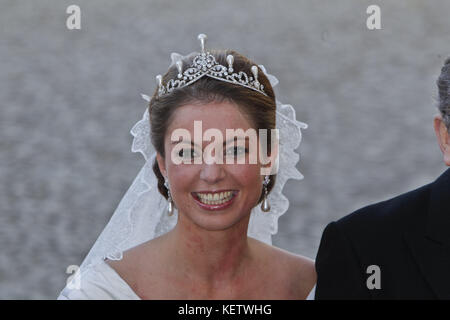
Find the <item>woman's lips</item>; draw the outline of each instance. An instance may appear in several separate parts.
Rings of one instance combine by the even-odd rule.
[[[232,192],[232,196],[230,200],[221,204],[208,204],[201,202],[201,201],[196,193],[197,192],[192,192],[191,194],[197,204],[198,205],[202,208],[210,211],[221,210],[225,209],[232,205],[239,191],[235,190],[228,190]]]

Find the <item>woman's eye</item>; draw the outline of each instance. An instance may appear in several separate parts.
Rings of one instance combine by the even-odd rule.
[[[180,150],[178,155],[182,158],[188,159],[191,158],[195,157],[195,151],[194,149],[186,148]]]
[[[227,155],[235,155],[233,156],[239,155],[244,153],[248,153],[248,149],[244,147],[235,146],[233,147],[228,149]]]

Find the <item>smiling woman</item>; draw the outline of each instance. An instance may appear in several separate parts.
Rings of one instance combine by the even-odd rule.
[[[165,75],[156,77],[158,86],[149,102],[148,117],[144,115],[145,127],[141,122],[138,126],[155,148],[154,157],[148,157],[147,150],[143,153],[154,172],[152,183],[147,183],[142,192],[134,183],[117,209],[127,218],[123,222],[135,221],[126,232],[115,214],[87,258],[80,273],[81,283],[77,289],[67,287],[61,292],[60,299],[101,299],[105,298],[158,299],[305,299],[314,287],[316,279],[313,260],[270,246],[270,235],[276,232],[276,222],[279,216],[287,210],[287,201],[280,191],[288,178],[302,178],[295,168],[298,158],[294,150],[300,142],[300,129],[307,126],[295,120],[293,109],[276,101],[272,86],[277,79],[265,73],[265,69],[235,51],[227,50],[205,51],[204,42],[207,36],[199,35],[203,51],[183,57],[172,54],[173,63]],[[224,151],[221,138],[213,142],[214,153],[206,143],[210,140],[198,135],[195,126],[198,121],[206,131],[215,132],[215,136],[227,136],[229,130],[241,133],[226,142]],[[281,153],[282,179],[271,212],[268,197],[275,187],[278,157]],[[275,128],[279,119],[286,140],[279,149],[271,130]],[[156,198],[156,191],[169,202],[169,215],[162,213],[155,201],[144,202]],[[261,130],[268,130],[266,140],[255,134],[256,144],[247,133]],[[181,131],[194,138],[180,141],[176,133]],[[142,175],[148,177],[150,166],[145,166]],[[225,157],[229,162],[211,161],[213,154],[216,160]],[[202,154],[206,155],[205,161],[195,161]],[[149,181],[140,176],[134,182]],[[116,245],[111,247],[106,239],[113,240]],[[194,162],[178,161],[180,157],[187,161],[194,157]],[[269,168],[268,174],[261,174],[263,168]],[[262,203],[261,211],[252,213]],[[261,157],[267,153],[270,161]],[[263,237],[251,237],[252,232]],[[174,221],[170,229],[167,221]]]
[[[235,163],[227,164],[209,163],[189,164],[174,164],[170,157],[163,157],[161,153],[171,154],[174,147],[170,140],[171,132],[177,129],[182,128],[193,134],[193,127],[194,121],[201,121],[205,129],[215,129],[223,133],[228,129],[235,128],[250,129],[255,121],[249,122],[235,103],[223,102],[208,102],[204,104],[197,103],[193,104],[181,104],[173,114],[164,137],[165,141],[163,150],[157,154],[157,162],[154,167],[155,171],[165,177],[169,182],[172,201],[176,204],[179,214],[189,218],[198,226],[202,226],[208,230],[224,230],[232,227],[236,228],[241,224],[242,231],[246,234],[251,209],[261,201],[264,196],[263,180],[264,176],[260,175],[260,164],[249,164],[248,158],[250,154],[243,154],[244,164]],[[233,197],[225,203],[218,205],[220,190],[233,192]],[[204,193],[209,203],[198,201],[192,194]],[[217,212],[211,216],[211,211]],[[163,185],[164,180],[160,180]]]
[[[276,103],[274,93],[269,81],[261,71],[257,81],[262,84],[267,95],[262,94],[255,90],[250,90],[246,87],[208,77],[202,77],[190,85],[178,88],[163,96],[159,96],[160,88],[156,89],[149,106],[151,134],[151,141],[159,155],[164,158],[167,151],[172,150],[164,146],[171,137],[173,132],[178,129],[186,129],[192,136],[196,137],[194,130],[195,121],[201,121],[203,129],[217,129],[222,128],[221,132],[226,136],[226,129],[275,129],[276,121]],[[233,56],[233,71],[241,72],[247,75],[251,73],[251,68],[256,65],[245,57],[235,51],[229,50],[220,51],[212,50],[210,54],[220,66],[227,65],[227,56]],[[155,161],[153,169],[158,179],[158,189],[168,199],[168,192],[164,184],[165,180],[160,171],[160,167]],[[161,84],[170,83],[170,79],[177,79],[180,72],[174,64],[162,78]],[[198,56],[192,53],[182,61],[182,65],[192,65]],[[275,183],[276,175],[272,175],[267,188],[269,194]],[[267,148],[270,154],[272,136],[269,130]],[[262,193],[257,203],[262,201],[264,194]],[[226,104],[227,107],[220,109],[221,104]],[[230,110],[234,110],[234,117],[230,114]],[[176,111],[182,112],[175,118]],[[183,121],[189,125],[183,127]],[[227,127],[224,121],[228,121]]]

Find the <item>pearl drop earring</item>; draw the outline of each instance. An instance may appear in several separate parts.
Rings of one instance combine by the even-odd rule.
[[[167,210],[168,216],[173,216],[174,206],[170,191],[169,186],[168,180],[165,178],[164,186],[167,188],[168,196],[168,212]]]
[[[270,181],[270,180],[269,176],[265,176],[264,183],[263,181],[264,195],[264,199],[261,205],[261,210],[264,212],[269,212],[271,208],[269,201],[267,197],[268,192],[267,187]]]

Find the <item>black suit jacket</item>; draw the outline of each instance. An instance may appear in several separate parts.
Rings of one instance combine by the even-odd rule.
[[[316,259],[317,283],[315,299],[450,299],[450,168],[434,182],[389,200],[365,207],[335,222],[330,223],[324,230]],[[366,283],[374,271],[366,272],[369,265],[377,265],[380,269],[381,289],[369,289]]]

